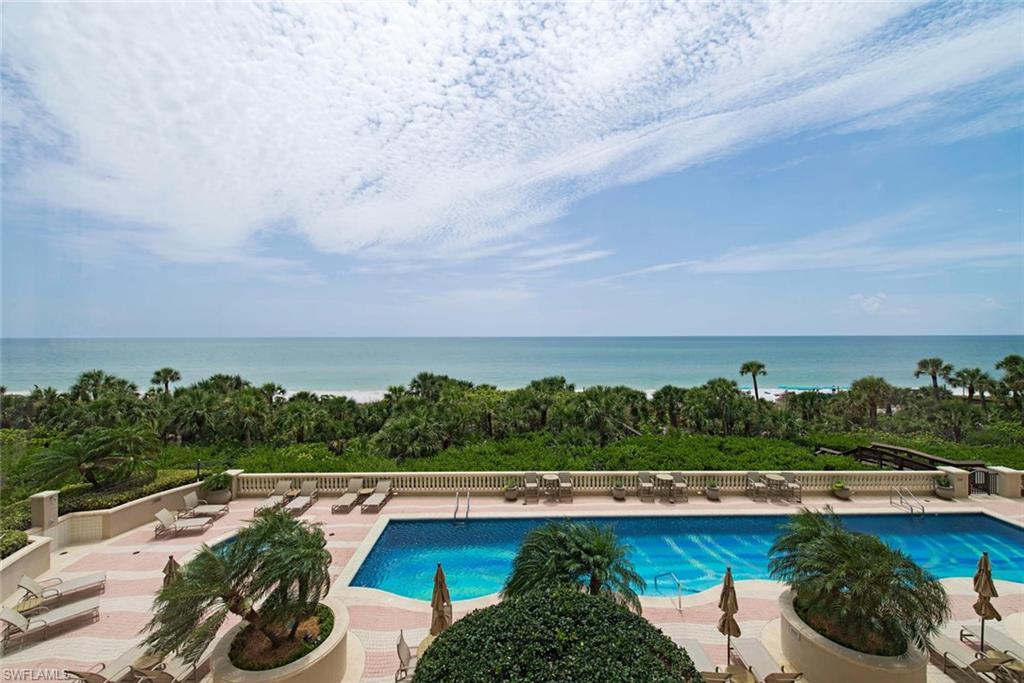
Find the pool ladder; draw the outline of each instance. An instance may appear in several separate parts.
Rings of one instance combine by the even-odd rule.
[[[467,489],[465,497],[465,510],[463,520],[469,520],[471,501],[470,493]],[[460,498],[461,492],[456,491],[455,498],[455,508],[453,514],[453,519],[458,521],[460,506]]]
[[[656,592],[658,588],[658,580],[663,577],[671,578],[675,584],[677,592],[676,597],[676,607],[680,614],[683,610],[681,597],[684,590],[682,582],[678,578],[673,572],[669,571],[657,575],[654,580]]]
[[[925,514],[925,508],[922,502],[906,487],[893,487],[890,491],[890,505],[904,510],[911,514]]]

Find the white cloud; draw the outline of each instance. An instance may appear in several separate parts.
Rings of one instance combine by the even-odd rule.
[[[98,215],[130,233],[134,242],[163,256],[185,260],[225,260],[256,252],[263,234],[287,223],[320,251],[362,254],[374,260],[460,259],[494,252],[565,211],[570,202],[596,191],[707,161],[772,138],[807,130],[886,126],[956,107],[945,95],[1017,68],[1024,61],[1018,5],[945,5],[921,10],[912,3],[719,4],[573,3],[538,8],[529,4],[247,4],[5,4],[3,25],[5,196],[26,202],[57,205]],[[1016,124],[1005,101],[973,124],[974,111],[958,111],[956,135],[972,135]],[[573,256],[546,255],[552,266],[602,258],[602,250],[576,250]],[[756,256],[736,253],[726,260],[738,269]]]
[[[850,302],[865,313],[872,314],[877,314],[882,308],[888,298],[887,294],[881,292],[873,295],[865,295],[860,293],[854,294],[849,297]]]

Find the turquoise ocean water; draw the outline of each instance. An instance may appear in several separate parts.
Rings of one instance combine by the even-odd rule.
[[[274,381],[291,391],[312,390],[356,393],[381,391],[394,384],[406,384],[416,373],[426,370],[505,388],[521,386],[531,380],[550,375],[562,375],[578,386],[621,384],[640,389],[654,389],[669,383],[689,387],[719,376],[733,378],[745,387],[750,379],[738,376],[739,365],[754,358],[765,363],[769,373],[758,381],[762,387],[848,385],[853,379],[870,374],[881,375],[895,385],[916,386],[924,382],[912,376],[917,359],[937,355],[959,367],[976,366],[992,371],[993,364],[1008,353],[1024,353],[1024,336],[905,336],[897,337],[664,337],[474,338],[58,339],[7,339],[0,341],[0,382],[10,391],[29,391],[34,385],[67,388],[81,371],[98,367],[147,387],[153,369],[169,365],[179,370],[186,384],[218,372],[238,374],[256,383]]]

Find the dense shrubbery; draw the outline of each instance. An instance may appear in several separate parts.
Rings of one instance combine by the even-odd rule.
[[[506,681],[542,683],[561,681],[597,682],[602,681],[644,681],[657,682],[702,681],[688,655],[649,622],[607,598],[588,596],[577,591],[563,590],[533,592],[469,614],[439,636],[419,661],[413,681],[417,683],[457,681],[486,683]]]
[[[0,532],[0,559],[8,557],[28,544],[28,535],[23,531],[18,530],[2,529]]]

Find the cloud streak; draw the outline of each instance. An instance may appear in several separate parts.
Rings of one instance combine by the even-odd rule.
[[[604,189],[700,164],[768,140],[806,131],[876,129],[924,116],[952,122],[948,138],[964,137],[1020,125],[1013,101],[986,102],[985,111],[959,110],[945,95],[983,83],[1023,64],[1019,5],[811,4],[716,4],[576,3],[538,7],[527,4],[206,4],[67,4],[6,5],[3,32],[5,195],[97,215],[150,251],[178,261],[223,261],[256,252],[267,233],[291,229],[322,252],[361,255],[374,261],[452,260],[497,253],[563,214],[572,202]],[[686,266],[700,272],[733,272],[799,266],[794,257],[762,250]],[[542,270],[604,258],[607,250],[579,249],[537,256],[520,271]],[[885,254],[852,251],[859,261],[885,259]]]

